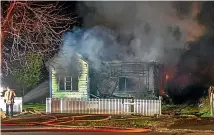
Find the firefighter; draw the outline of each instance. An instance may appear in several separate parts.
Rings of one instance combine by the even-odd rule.
[[[6,104],[6,116],[9,116],[9,107],[10,109],[10,116],[13,116],[13,112],[14,98],[16,96],[15,92],[8,87],[7,86],[7,90],[4,95],[4,101]]]

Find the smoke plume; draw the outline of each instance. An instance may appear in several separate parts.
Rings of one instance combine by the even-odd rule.
[[[214,28],[213,23],[208,20],[213,18],[205,6],[205,5],[212,9],[213,5],[202,2],[152,2],[140,1],[136,2],[132,1],[108,2],[104,1],[94,2],[85,2],[78,2],[78,14],[83,20],[83,28],[77,29],[64,35],[64,44],[58,55],[53,59],[58,61],[59,65],[64,65],[76,72],[79,68],[76,67],[75,61],[78,61],[72,59],[74,54],[78,53],[88,60],[94,68],[98,70],[103,61],[113,60],[134,61],[157,61],[166,65],[170,69],[166,69],[170,72],[169,79],[173,75],[175,78],[174,82],[183,88],[186,88],[196,82],[204,83],[206,77],[204,72],[199,75],[194,75],[200,70],[209,71],[205,67],[201,68],[202,63],[208,63],[207,58],[200,50],[202,47],[205,52],[210,52],[209,48],[206,47],[207,41],[200,37],[210,32],[209,29]],[[71,65],[75,65],[74,67],[70,67]],[[177,64],[180,67],[177,69]],[[199,41],[203,39],[203,42]]]
[[[80,2],[78,7],[79,14],[83,19],[83,27],[86,29],[77,29],[70,33],[66,33],[64,37],[64,44],[60,52],[63,60],[59,60],[61,65],[73,65],[75,60],[71,60],[74,53],[77,52],[86,57],[92,64],[92,66],[98,70],[103,60],[112,60],[135,61],[158,61],[158,62],[170,65],[176,65],[180,58],[181,53],[185,47],[186,43],[197,39],[205,32],[203,26],[198,23],[196,17],[200,10],[201,3],[197,2],[182,3],[172,2],[145,2],[147,1],[135,2],[128,1],[122,2],[104,2],[101,1],[97,2]]]
[[[181,58],[178,64],[177,75],[169,83],[170,91],[169,91],[174,98],[175,101],[180,102],[184,102],[188,101],[197,102],[200,97],[203,96],[207,95],[207,91],[209,87],[209,86],[214,85],[214,75],[213,77],[214,69],[214,58],[214,52],[213,54],[214,49],[213,42],[214,44],[214,39],[213,32],[214,28],[213,26],[214,20],[212,15],[210,15],[214,13],[213,7],[213,3],[211,2],[203,2],[200,6],[200,12],[197,14],[198,22],[200,22],[200,26],[203,25],[203,30],[204,30],[201,37],[196,40],[195,40],[189,44],[189,50],[184,53]],[[194,30],[191,31],[194,32]],[[198,33],[200,32],[199,30]]]
[[[190,7],[186,7],[186,12],[180,12],[179,8],[183,7],[185,8],[182,4],[173,2],[131,2],[125,1],[127,2],[84,2],[79,4],[79,12],[83,19],[84,27],[88,28],[93,29],[98,26],[106,27],[106,31],[109,29],[115,33],[112,36],[118,35],[114,39],[114,45],[110,44],[107,44],[107,47],[112,46],[111,49],[107,50],[103,47],[95,45],[102,50],[117,53],[117,58],[120,59],[130,61],[157,61],[163,63],[176,64],[178,61],[180,56],[180,52],[175,50],[180,50],[184,49],[186,43],[198,39],[204,32],[203,27],[197,22],[196,17],[200,10],[200,3],[187,3],[183,5],[189,4]],[[98,40],[107,40],[101,38]],[[87,44],[84,45],[87,47]]]
[[[78,56],[75,51],[70,44],[74,43],[72,42],[68,42],[65,40],[63,45],[60,49],[60,52],[54,57],[46,63],[46,67],[47,66],[49,70],[53,70],[54,69],[57,74],[57,77],[62,77],[69,76],[78,77],[81,72],[81,66],[79,62]]]

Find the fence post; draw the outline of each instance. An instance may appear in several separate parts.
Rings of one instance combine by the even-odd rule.
[[[23,97],[21,97],[21,101],[20,108],[20,112],[22,112],[23,106]]]
[[[214,101],[213,103],[214,97],[214,93],[212,93],[212,113],[211,113],[213,117],[214,115],[214,113],[213,115],[214,111]]]
[[[214,93],[212,93],[212,118],[214,116],[213,112],[214,114],[214,101],[213,103],[214,97]]]
[[[214,104],[213,99],[214,101],[214,96],[212,95],[214,95],[211,91],[210,97],[210,101],[211,113],[212,118],[213,116],[213,112]]]
[[[60,98],[60,111],[62,114],[63,110],[63,100],[64,99]]]
[[[51,113],[51,108],[52,110],[51,105],[51,98],[46,98],[46,113]]]
[[[163,114],[162,113],[162,100],[160,99],[162,99],[160,95],[159,97],[159,107],[160,105],[159,112],[160,112],[159,115]]]

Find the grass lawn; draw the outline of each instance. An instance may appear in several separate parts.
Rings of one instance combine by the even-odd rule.
[[[168,113],[176,112],[181,114],[179,115],[187,115],[192,113],[196,113],[202,117],[210,117],[211,115],[211,109],[209,101],[209,98],[201,98],[200,102],[204,105],[200,107],[199,106],[198,104],[186,105],[188,104],[172,105],[163,105],[162,108],[162,112],[165,113],[170,112]]]
[[[23,107],[24,110],[28,108],[35,109],[33,110],[40,111],[45,111],[46,109],[46,105],[44,104],[24,104]]]
[[[138,116],[113,116],[109,119],[104,119],[107,117],[105,116],[95,116],[81,117],[83,118],[78,117],[74,118],[74,121],[71,121],[71,117],[68,117],[64,119],[59,119],[62,117],[68,116],[72,116],[75,114],[51,114],[59,118],[55,121],[56,125],[73,126],[90,126],[88,127],[104,126],[128,128],[145,128],[158,129],[167,128],[171,130],[172,129],[191,129],[210,130],[214,130],[214,118],[209,117],[205,118],[206,117],[199,119],[192,117],[182,117],[164,116],[157,118]],[[8,121],[3,122],[5,123],[20,123],[39,122],[43,122],[52,119],[52,117],[42,116],[37,118],[32,118],[30,117],[26,119],[16,119]],[[99,121],[89,121],[91,120],[101,120]],[[27,105],[27,108],[32,106]],[[82,121],[75,121],[76,120],[84,120]],[[40,105],[43,106],[44,108],[44,105]]]
[[[147,120],[142,119],[130,120],[121,120],[111,119],[113,120],[103,121],[90,121],[78,122],[80,121],[76,122],[72,122],[64,124],[64,125],[77,126],[88,126],[93,127],[98,126],[102,126],[119,127],[124,127],[128,128],[139,127],[151,127],[155,125],[159,121]]]

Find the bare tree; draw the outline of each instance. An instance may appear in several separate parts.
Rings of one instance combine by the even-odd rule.
[[[53,56],[56,52],[62,43],[62,39],[61,37],[62,33],[69,30],[71,25],[75,22],[75,18],[70,14],[66,14],[62,13],[63,9],[58,3],[51,3],[45,4],[41,2],[11,1],[4,12],[1,8],[1,46],[2,56],[0,56],[1,60],[1,65],[3,72],[7,74],[12,71],[12,67],[15,66],[23,67],[27,66],[27,61],[25,60],[27,52],[43,53],[46,60]]]

